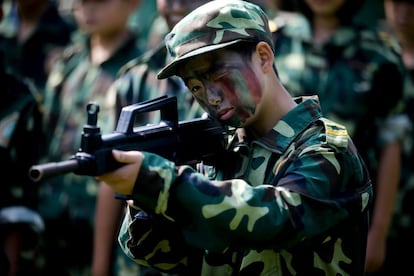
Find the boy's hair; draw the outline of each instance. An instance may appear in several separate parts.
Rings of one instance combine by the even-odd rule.
[[[273,43],[272,34],[269,28],[269,21],[264,11],[258,6],[246,1],[236,0],[213,0],[199,7],[190,13],[177,23],[173,29],[166,37],[166,45],[172,61],[161,70],[158,75],[159,80],[176,74],[177,68],[184,60],[202,54],[234,45],[244,42],[256,42],[265,41],[273,48]]]
[[[252,57],[252,55],[256,49],[257,43],[259,42],[242,42],[238,43],[228,47],[228,50],[233,51],[238,53],[243,57],[247,58],[248,59]],[[278,73],[275,62],[274,64],[273,62],[273,69],[275,72],[278,77]]]
[[[228,50],[240,53],[241,56],[248,58],[250,58],[255,50],[258,42],[252,41],[246,42],[242,41],[244,42],[237,43],[228,47],[225,48],[228,49]]]

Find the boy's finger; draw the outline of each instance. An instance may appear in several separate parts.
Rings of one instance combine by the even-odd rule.
[[[114,157],[118,162],[125,163],[132,163],[137,162],[141,153],[137,151],[125,151],[115,150],[116,149],[112,150],[112,153]]]

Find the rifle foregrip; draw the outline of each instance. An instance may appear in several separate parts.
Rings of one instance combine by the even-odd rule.
[[[40,181],[41,180],[46,177],[72,172],[76,171],[79,167],[79,161],[75,159],[71,159],[69,160],[58,162],[53,162],[37,165],[32,166],[29,170],[29,175],[30,179],[36,182]]]

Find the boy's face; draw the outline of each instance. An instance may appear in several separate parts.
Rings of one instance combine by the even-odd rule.
[[[248,55],[242,55],[238,52],[227,50],[218,50],[213,52],[200,55],[183,64],[179,70],[179,75],[185,82],[190,91],[202,107],[213,117],[225,122],[227,124],[236,127],[243,127],[249,125],[254,119],[257,105],[259,104],[262,95],[259,70],[260,70],[255,61]]]
[[[304,0],[309,7],[315,14],[315,15],[324,16],[331,16],[336,14],[341,8],[345,3],[346,0],[326,0],[322,1],[318,0]]]
[[[385,0],[384,4],[384,8],[387,22],[396,33],[398,37],[414,37],[414,16],[413,18],[414,10],[414,2],[405,1]]]
[[[200,6],[210,1],[208,0],[157,0],[157,8],[160,15],[164,17],[167,23],[170,30],[174,27],[174,25],[190,12]]]
[[[78,0],[74,7],[74,13],[78,24],[81,29],[90,34],[110,34],[124,28],[127,24],[130,15],[136,7],[137,0]]]

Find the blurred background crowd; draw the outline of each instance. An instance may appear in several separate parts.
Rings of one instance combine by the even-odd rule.
[[[180,79],[157,80],[156,75],[168,60],[163,38],[183,16],[208,1],[198,0],[2,0],[0,16],[0,162],[1,166],[0,205],[0,275],[163,275],[131,261],[121,252],[116,239],[124,205],[105,184],[97,182],[94,178],[69,173],[35,182],[28,178],[27,171],[32,164],[67,160],[78,150],[83,126],[86,122],[85,105],[91,100],[100,104],[99,125],[103,134],[114,131],[121,107],[164,95],[177,96],[180,120],[202,116],[202,112]],[[368,275],[389,275],[414,271],[410,263],[411,256],[403,249],[414,245],[414,136],[412,132],[414,119],[414,0],[251,0],[267,12],[276,48],[276,66],[280,79],[293,96],[318,94],[325,115],[345,125],[369,168],[373,182],[375,195],[369,234],[367,238],[366,271]],[[147,114],[138,120],[143,124],[157,120],[156,116]]]

